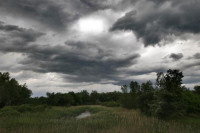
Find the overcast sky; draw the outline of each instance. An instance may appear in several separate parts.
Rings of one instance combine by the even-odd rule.
[[[180,69],[185,76],[183,82],[188,87],[193,88],[194,85],[200,85],[200,0],[0,0],[0,72],[10,72],[11,76],[17,79],[21,84],[26,83],[33,92],[33,96],[41,96],[46,94],[46,92],[62,92],[88,90],[88,91],[95,90],[102,92],[120,90],[120,86],[133,80],[140,82],[140,83],[149,80],[155,81],[157,72],[164,72],[169,69]]]

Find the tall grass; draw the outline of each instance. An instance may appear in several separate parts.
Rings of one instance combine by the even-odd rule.
[[[76,107],[72,107],[68,108],[62,107],[56,107],[48,108],[44,110],[37,112],[28,111],[16,113],[16,109],[12,115],[6,115],[5,109],[3,116],[0,112],[0,133],[200,133],[200,125],[197,124],[195,125],[189,123],[185,124],[180,122],[172,121],[164,121],[151,117],[147,117],[139,113],[139,111],[133,110],[128,110],[121,108],[111,108],[99,106],[80,106]],[[86,118],[78,120],[74,117],[85,111],[88,111],[92,113],[91,117]]]

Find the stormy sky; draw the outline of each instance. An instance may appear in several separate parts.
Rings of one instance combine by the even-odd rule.
[[[21,84],[26,83],[29,88],[33,91],[33,96],[41,96],[48,92],[65,92],[72,91],[77,92],[83,90],[97,90],[98,92],[119,91],[121,85],[128,83],[132,80],[142,82],[149,80],[155,81],[157,72],[164,72],[169,69],[179,69],[183,71],[184,77],[183,82],[186,87],[193,88],[194,85],[200,85],[200,0],[99,0],[0,0],[0,72],[10,72],[11,76],[17,79]]]

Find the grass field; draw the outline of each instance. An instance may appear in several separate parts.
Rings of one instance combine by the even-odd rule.
[[[100,106],[78,106],[76,107],[50,107],[37,111],[39,107],[35,110],[31,110],[27,111],[22,109],[20,114],[20,109],[15,109],[8,107],[0,111],[0,133],[200,133],[200,117],[198,118],[195,116],[191,117],[187,117],[174,121],[164,121],[151,117],[147,117],[139,113],[139,111],[133,110],[129,110],[121,108],[112,108]],[[81,119],[74,118],[81,113],[87,111],[92,113],[91,117]]]

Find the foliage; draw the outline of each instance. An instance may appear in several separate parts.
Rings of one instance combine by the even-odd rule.
[[[135,110],[129,110],[122,108],[114,108],[99,106],[91,106],[85,105],[87,106],[80,106],[65,108],[67,107],[53,107],[49,109],[42,112],[32,113],[26,112],[21,114],[17,116],[11,115],[13,116],[4,116],[0,117],[0,132],[3,133],[64,133],[113,133],[172,133],[198,133],[200,129],[200,118],[196,119],[194,117],[190,117],[189,116],[190,120],[184,118],[180,121],[165,121],[152,117],[147,117]],[[86,118],[78,120],[77,121],[76,116],[85,111],[89,111],[91,113],[91,117]],[[184,120],[187,120],[186,124]],[[194,120],[196,121],[194,125]]]
[[[184,104],[186,109],[187,114],[192,113],[199,113],[200,111],[200,96],[196,93],[188,90],[184,92],[183,95]]]
[[[0,107],[2,107],[6,105],[14,105],[23,104],[27,102],[30,97],[32,93],[27,87],[26,84],[22,85],[19,84],[14,78],[10,79],[10,76],[8,72],[4,73],[1,73],[0,71]]]
[[[96,91],[92,91],[90,94],[85,90],[80,92],[74,93],[75,92],[61,93],[50,93],[48,92],[46,93],[47,97],[37,97],[29,99],[29,103],[32,104],[36,104],[36,105],[40,104],[44,104],[56,106],[67,106],[84,105],[89,105],[91,104],[96,105],[94,104],[99,105],[103,103],[110,102],[116,102],[118,105],[118,102],[121,96],[121,92],[115,92],[99,93]]]
[[[166,73],[161,72],[157,73],[157,77],[155,86],[150,80],[141,84],[136,81],[131,81],[128,87],[126,84],[121,87],[121,92],[113,91],[115,92],[100,93],[96,91],[93,91],[90,93],[85,90],[75,93],[76,92],[60,93],[51,93],[47,92],[45,97],[38,97],[30,98],[31,92],[26,85],[21,85],[14,79],[10,79],[9,73],[0,73],[0,107],[12,105],[22,105],[20,106],[15,106],[11,108],[5,109],[2,113],[8,112],[8,114],[31,112],[43,111],[47,108],[43,105],[59,106],[63,106],[70,107],[68,106],[87,105],[102,105],[112,107],[122,106],[122,107],[130,109],[139,109],[143,113],[149,116],[155,116],[162,119],[174,119],[181,116],[185,115],[196,114],[200,113],[200,86],[195,86],[193,91],[188,89],[182,85],[182,78],[184,77],[182,72],[178,70],[173,70],[169,69]],[[41,104],[43,106],[37,106]]]
[[[194,89],[196,94],[200,95],[200,86],[195,86]]]
[[[166,74],[160,73],[158,73],[157,81],[157,85],[159,89],[159,94],[158,92],[156,103],[155,103],[157,106],[156,112],[154,112],[158,117],[162,118],[166,118],[175,117],[179,115],[183,115],[185,110],[184,106],[183,105],[183,98],[182,94],[184,90],[182,89],[185,88],[181,86],[182,84],[182,78],[184,77],[182,73],[178,70],[173,70],[169,69]]]
[[[0,111],[0,115],[1,117],[4,116],[18,116],[22,113],[26,113],[27,112],[32,113],[41,112],[45,111],[45,110],[50,108],[49,106],[45,105],[35,105],[37,106],[33,105],[25,104],[24,105],[14,106],[7,106],[3,107]]]
[[[147,81],[146,83],[142,83],[141,88],[141,93],[138,99],[139,99],[138,102],[138,106],[140,110],[144,113],[148,115],[151,115],[151,105],[153,104],[153,100],[155,99],[154,95],[154,91],[155,91],[153,87],[153,85],[151,81]]]
[[[20,112],[19,112],[10,106],[7,106],[3,108],[0,110],[0,116],[16,116],[20,115]]]
[[[185,88],[182,84],[183,73],[178,70],[173,70],[169,69],[166,73],[161,72],[157,73],[156,87],[154,87],[151,81],[147,81],[146,83],[142,83],[141,85],[135,81],[130,82],[130,92],[124,91],[126,86],[127,85],[125,85],[121,87],[123,94],[121,98],[121,102],[123,107],[128,108],[132,108],[139,109],[144,113],[148,115],[153,115],[159,118],[166,119],[171,119],[191,113],[200,113],[200,103],[199,86],[195,86],[193,91],[190,90]]]
[[[117,102],[113,101],[109,101],[107,102],[101,103],[101,105],[109,107],[119,107],[121,105]]]

